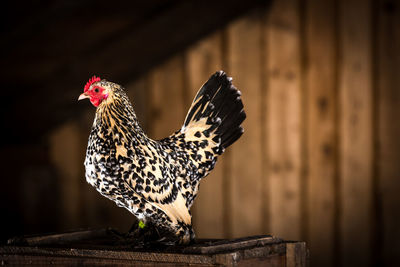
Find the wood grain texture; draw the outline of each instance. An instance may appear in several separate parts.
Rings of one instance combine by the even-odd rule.
[[[297,242],[293,243],[288,243],[286,247],[286,266],[289,267],[293,267],[308,266],[307,261],[307,247],[305,242]]]
[[[102,230],[94,232],[88,231],[82,231],[74,233],[51,235],[27,239],[35,243],[29,246],[26,242],[23,247],[17,245],[0,247],[0,261],[8,265],[17,266],[29,264],[34,265],[54,265],[105,266],[123,265],[136,266],[286,266],[290,267],[295,266],[301,267],[306,266],[306,260],[307,254],[305,244],[301,242],[286,241],[269,236],[257,236],[239,239],[223,240],[210,240],[187,246],[168,247],[153,249],[134,248],[126,249],[121,248],[115,249],[115,231]],[[53,247],[52,243],[55,239],[67,241]],[[104,247],[103,242],[110,244]]]
[[[196,237],[201,238],[221,238],[225,237],[225,231],[223,217],[223,209],[225,208],[223,198],[223,179],[224,155],[219,158],[213,171],[201,182],[200,187],[201,188],[192,208],[193,221]],[[186,53],[187,91],[191,102],[199,89],[209,78],[216,71],[222,69],[221,32],[217,32],[191,47]]]
[[[399,121],[400,107],[400,55],[399,51],[400,43],[400,1],[395,0],[393,1],[379,1],[378,10],[378,22],[376,43],[378,60],[377,65],[378,78],[377,87],[377,111],[378,129],[377,133],[378,149],[377,157],[379,186],[378,192],[382,218],[382,254],[383,258],[382,263],[386,266],[400,266],[400,261],[399,257],[400,251],[400,208],[399,210],[400,196],[399,192],[400,184],[400,125]]]
[[[335,16],[335,1],[322,1],[310,0],[306,3],[305,18],[306,58],[305,81],[307,93],[307,128],[308,137],[307,141],[308,159],[307,200],[308,225],[307,229],[308,235],[307,239],[310,244],[310,251],[312,251],[311,262],[312,266],[334,266],[335,232],[335,188],[337,171],[336,154],[336,87]]]
[[[260,119],[261,117],[261,70],[260,66],[261,58],[260,50],[261,30],[261,22],[259,14],[253,12],[252,14],[235,22],[229,26],[227,35],[228,47],[227,59],[229,71],[229,75],[233,77],[233,83],[242,93],[242,98],[247,117],[243,124],[245,131],[243,135],[232,147],[228,148],[231,152],[230,157],[230,188],[225,190],[231,190],[231,207],[229,207],[231,214],[232,233],[234,237],[258,234],[262,231],[262,187],[261,174],[263,170],[262,155]]]
[[[340,4],[339,16],[339,36],[340,63],[338,67],[339,73],[339,115],[340,161],[339,165],[340,179],[340,232],[341,266],[368,266],[371,262],[371,254],[372,200],[372,175],[373,171],[372,158],[373,153],[372,124],[372,68],[371,37],[371,4],[367,1],[356,0],[346,1],[342,0]]]
[[[126,89],[127,94],[132,104],[137,117],[141,126],[146,133],[149,126],[150,120],[150,111],[149,104],[149,89],[148,83],[145,77],[139,79],[127,84]]]
[[[267,188],[270,199],[269,207],[271,232],[281,237],[295,240],[300,238],[301,232],[301,203],[300,199],[301,165],[301,120],[302,116],[300,79],[301,75],[300,66],[300,48],[299,5],[298,1],[285,0],[272,3],[266,30],[268,43],[267,48],[268,92],[266,102],[267,114],[266,118],[267,128],[267,157],[269,161],[268,181]]]
[[[84,155],[84,144],[81,143],[80,136],[79,127],[76,122],[68,122],[52,132],[50,139],[50,155],[57,170],[60,175],[59,188],[54,190],[59,190],[61,202],[60,213],[60,224],[63,228],[80,226],[80,222],[79,218],[81,213],[80,199],[81,195],[81,186],[84,182],[84,172],[83,163],[84,157],[80,158],[75,155]]]
[[[170,135],[182,127],[186,112],[187,112],[184,97],[184,82],[183,59],[183,55],[177,55],[151,71],[148,76],[149,100],[151,119],[149,126],[149,136],[154,139],[161,139]]]

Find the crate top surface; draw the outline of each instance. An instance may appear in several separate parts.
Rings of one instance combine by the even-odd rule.
[[[112,229],[98,229],[96,230],[83,230],[52,234],[18,237],[9,240],[7,245],[0,247],[0,261],[6,264],[18,266],[26,264],[43,265],[53,264],[87,266],[120,265],[141,266],[145,264],[152,266],[206,266],[236,266],[239,262],[244,266],[252,266],[256,264],[263,266],[267,263],[271,266],[305,266],[306,260],[306,247],[304,242],[287,241],[268,235],[253,236],[233,239],[199,239],[192,244],[184,246],[162,246],[134,247],[123,239],[127,236]],[[294,263],[288,265],[285,263]]]
[[[106,229],[82,230],[61,233],[40,235],[18,237],[8,240],[8,245],[1,247],[0,253],[10,252],[12,246],[15,253],[18,246],[18,251],[23,252],[24,250],[32,252],[32,248],[42,249],[63,249],[86,250],[96,250],[138,252],[161,253],[198,254],[210,254],[223,253],[252,248],[256,247],[260,247],[288,242],[278,238],[268,235],[262,235],[231,239],[198,239],[192,244],[184,246],[169,246],[153,244],[145,246],[134,246],[126,239],[124,235],[113,229],[108,228]]]

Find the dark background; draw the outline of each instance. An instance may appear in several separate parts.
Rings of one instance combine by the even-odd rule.
[[[195,228],[198,237],[216,237],[221,238],[270,233],[288,239],[304,240],[309,244],[312,266],[397,266],[400,249],[400,200],[398,192],[400,188],[400,107],[400,4],[399,0],[341,1],[292,0],[276,1],[192,1],[162,0],[156,1],[48,1],[3,2],[1,21],[1,90],[0,121],[2,137],[0,146],[2,242],[15,235],[63,231],[81,228],[112,227],[127,231],[134,220],[129,213],[103,198],[85,182],[83,164],[88,137],[95,110],[88,102],[76,102],[88,79],[94,74],[125,86],[144,129],[154,138],[162,138],[179,128],[192,98],[199,87],[216,70],[225,69],[243,94],[243,99],[248,117],[245,123],[246,134],[223,156],[213,174],[205,180],[193,210]]]

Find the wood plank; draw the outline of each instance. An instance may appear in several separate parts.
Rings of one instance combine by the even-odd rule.
[[[372,216],[372,175],[373,169],[372,158],[373,152],[372,127],[372,82],[371,73],[372,69],[371,50],[372,41],[371,36],[371,2],[359,0],[341,0],[340,5],[339,16],[339,48],[340,52],[339,79],[340,125],[339,129],[340,143],[340,202],[340,234],[341,266],[369,266],[372,258],[371,244]]]
[[[197,238],[221,238],[226,237],[225,224],[223,217],[224,202],[223,199],[223,178],[224,156],[219,158],[215,168],[206,179],[201,182],[200,190],[196,200],[192,209],[194,227]],[[188,94],[191,102],[201,85],[216,71],[222,69],[221,32],[217,32],[188,49],[186,53],[187,79]]]
[[[80,215],[81,207],[80,203],[81,199],[81,183],[84,176],[83,174],[84,170],[83,165],[85,150],[85,145],[81,143],[80,136],[79,127],[76,122],[70,122],[61,126],[52,132],[49,138],[50,155],[52,163],[53,163],[59,175],[59,179],[60,201],[61,204],[59,216],[59,222],[61,229],[74,228],[80,227]],[[82,155],[82,157],[77,157],[77,155]]]
[[[52,260],[58,258],[65,260],[67,262],[60,262],[69,265],[81,263],[83,259],[87,261],[89,266],[97,261],[98,262],[105,264],[103,261],[129,261],[134,266],[145,263],[160,264],[176,264],[177,266],[188,265],[206,264],[211,265],[215,263],[214,257],[201,255],[193,255],[170,253],[158,253],[138,251],[118,251],[108,250],[86,249],[70,249],[72,248],[51,249],[34,247],[16,247],[10,246],[0,248],[0,257],[7,262],[16,263],[15,265],[19,266],[20,264],[30,262],[25,259],[31,259],[33,263],[49,263],[48,259]]]
[[[27,236],[19,237],[15,237],[7,240],[7,245],[16,246],[29,246],[33,247],[40,246],[61,246],[65,245],[69,246],[72,244],[77,243],[88,240],[94,240],[99,237],[108,237],[110,230],[111,229],[96,229],[92,230],[88,229],[89,230],[81,230],[63,233],[48,234],[42,235]]]
[[[170,59],[150,72],[148,76],[150,116],[149,131],[150,137],[154,139],[161,139],[170,135],[182,127],[187,109],[184,98],[184,82],[183,59],[181,54]]]
[[[259,236],[253,236],[242,238],[234,239],[230,239],[214,240],[209,242],[191,245],[192,246],[184,247],[182,250],[183,253],[198,254],[213,254],[231,251],[237,251],[243,249],[254,247],[258,247],[276,244],[281,244],[284,242],[282,239],[267,235],[263,235]]]
[[[47,256],[25,255],[21,256],[17,255],[11,255],[9,256],[2,257],[4,262],[6,262],[12,266],[21,266],[25,265],[40,266],[48,266],[52,265],[59,266],[128,266],[137,267],[146,266],[151,267],[155,266],[170,267],[181,267],[188,266],[188,263],[154,262],[145,263],[141,261],[136,261],[120,259],[108,259],[88,258],[84,258],[64,256]],[[214,266],[216,265],[202,264],[190,265],[192,266],[203,267],[210,266]]]
[[[336,125],[335,121],[336,105],[336,75],[335,70],[336,66],[335,37],[335,1],[331,0],[327,1],[309,0],[305,2],[305,57],[306,61],[305,80],[307,99],[307,160],[308,171],[307,184],[307,240],[310,245],[312,266],[334,266],[335,232],[335,190],[337,165],[336,160]]]
[[[377,86],[377,109],[378,129],[377,133],[378,149],[377,157],[378,175],[378,201],[380,205],[381,218],[382,222],[380,222],[382,237],[382,254],[384,261],[379,264],[386,266],[400,266],[400,246],[399,242],[400,238],[400,208],[399,210],[400,196],[399,192],[400,184],[400,125],[399,121],[400,107],[400,55],[399,51],[400,43],[400,0],[392,1],[378,1],[378,20],[376,44],[377,48],[377,69],[378,73]]]
[[[149,100],[148,84],[145,76],[138,79],[128,83],[126,86],[126,91],[129,98],[132,104],[137,117],[141,126],[146,133],[148,128],[150,113],[150,109],[148,104]]]
[[[304,242],[295,242],[291,243],[287,243],[286,248],[286,267],[293,267],[308,266],[307,261],[307,250],[306,243]]]
[[[292,240],[299,239],[301,234],[301,201],[300,197],[301,167],[301,140],[302,112],[300,55],[299,1],[286,0],[273,3],[269,12],[266,33],[268,42],[266,47],[267,51],[268,91],[266,101],[267,144],[268,172],[268,183],[266,189],[269,196],[270,224],[271,232],[275,235]]]
[[[242,93],[242,98],[247,117],[243,124],[244,130],[244,135],[230,148],[230,187],[225,190],[230,190],[230,211],[232,231],[233,236],[243,236],[256,234],[260,234],[263,228],[262,207],[262,183],[261,179],[263,170],[261,139],[261,79],[261,24],[262,22],[258,13],[253,13],[231,24],[227,30],[227,43],[228,47],[227,60],[229,72],[228,75],[233,77],[233,83]]]

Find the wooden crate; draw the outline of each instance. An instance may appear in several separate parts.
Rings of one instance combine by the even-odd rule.
[[[0,247],[0,261],[2,265],[48,265],[52,264],[74,266],[91,266],[118,265],[141,266],[250,266],[307,266],[307,251],[305,242],[286,241],[272,236],[257,236],[228,240],[199,240],[190,246],[160,247],[154,249],[132,248],[119,242],[122,235],[111,229],[101,229],[99,230],[85,230],[66,233],[9,239],[8,245]]]

